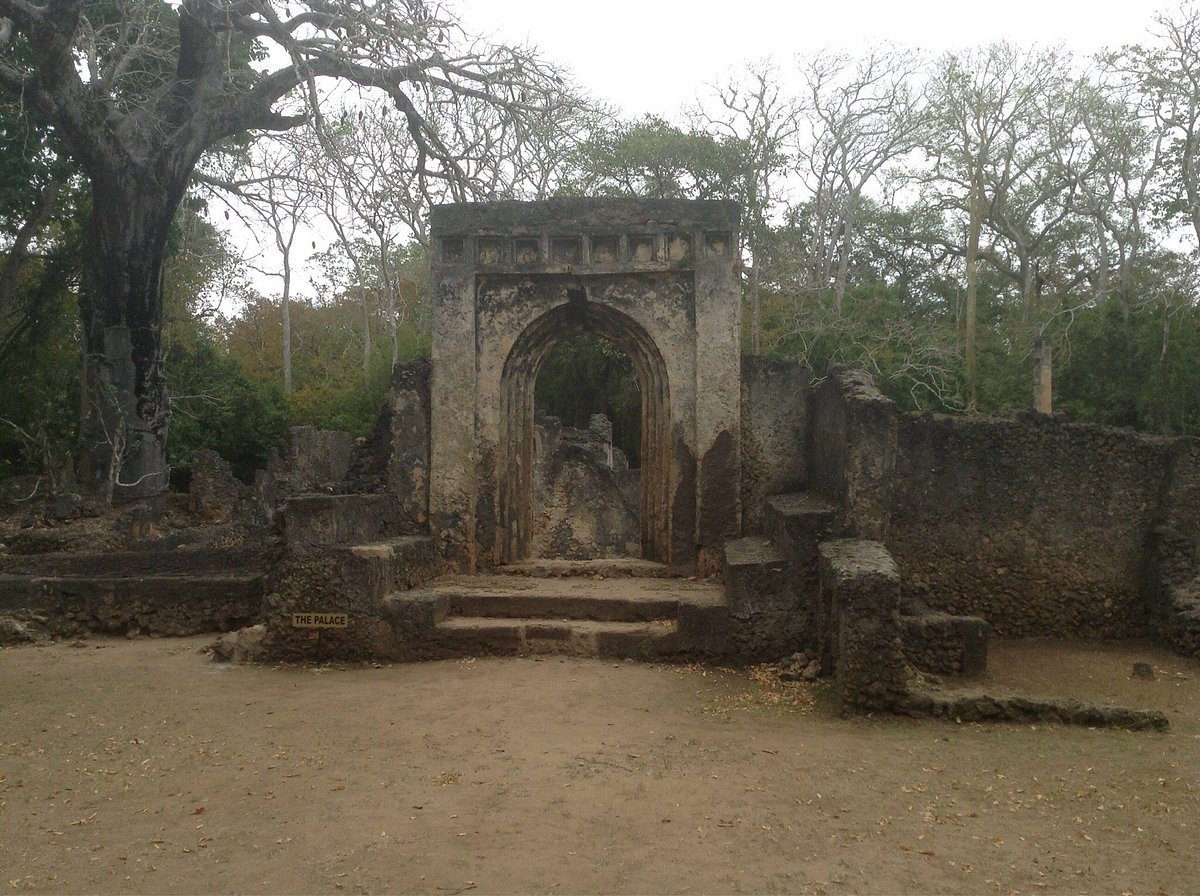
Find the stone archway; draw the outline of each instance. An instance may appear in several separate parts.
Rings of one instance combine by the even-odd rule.
[[[631,358],[643,391],[642,556],[685,570],[716,571],[725,539],[740,531],[740,301],[737,205],[726,202],[575,198],[544,201],[441,205],[432,210],[434,300],[432,336],[429,519],[443,558],[458,569],[472,571],[525,557],[530,545],[533,388],[546,353],[565,338],[589,332],[608,339]]]
[[[501,388],[503,398],[499,469],[499,523],[495,556],[500,563],[527,559],[532,535],[534,389],[543,360],[556,345],[582,335],[602,336],[627,355],[632,362],[642,395],[642,471],[640,491],[641,552],[644,559],[666,562],[670,556],[670,385],[666,362],[650,335],[631,317],[611,307],[588,301],[586,285],[574,280],[564,286],[567,300],[529,324],[516,340],[504,364]]]

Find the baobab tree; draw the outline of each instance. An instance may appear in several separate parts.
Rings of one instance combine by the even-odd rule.
[[[340,79],[386,95],[402,117],[425,176],[445,181],[459,199],[471,195],[453,142],[432,126],[430,110],[470,104],[476,118],[500,127],[553,109],[565,89],[559,75],[527,51],[472,42],[448,13],[423,0],[383,0],[367,5],[345,0],[97,0],[0,0],[0,90],[15,102],[35,108],[53,127],[63,147],[90,182],[91,212],[86,222],[81,297],[84,362],[79,471],[83,482],[105,499],[155,495],[167,487],[166,441],[170,412],[161,356],[163,265],[172,222],[200,158],[223,141],[245,134],[290,130],[321,110],[323,79]],[[282,105],[300,95],[308,112],[290,115]]]

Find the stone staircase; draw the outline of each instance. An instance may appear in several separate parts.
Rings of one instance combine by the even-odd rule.
[[[748,536],[725,543],[723,572],[732,637],[740,642],[736,654],[776,659],[812,644],[822,623],[818,597],[817,564],[819,542],[837,536],[835,507],[809,492],[770,496],[764,503],[763,534]]]
[[[554,654],[644,659],[691,658],[742,660],[777,659],[813,642],[811,628],[815,616],[817,544],[832,535],[836,514],[833,506],[809,494],[777,495],[767,502],[764,534],[729,541],[725,547],[723,581],[701,581],[680,577],[663,564],[634,559],[588,560],[531,560],[499,567],[492,574],[446,576],[387,595],[382,614],[396,631],[423,632],[417,654],[435,656]]]
[[[647,659],[665,658],[683,653],[689,643],[689,623],[724,610],[724,592],[719,584],[672,577],[667,567],[642,561],[558,561],[516,563],[491,575],[441,577],[421,588],[391,595],[387,600],[396,612],[420,603],[432,609],[432,645],[439,653],[453,655],[492,654],[552,654]]]
[[[774,495],[765,500],[762,532],[725,543],[722,580],[684,579],[665,565],[637,559],[588,560],[531,560],[500,567],[489,574],[445,575],[432,536],[404,533],[387,498],[375,495],[316,495],[293,498],[283,509],[287,551],[264,605],[267,654],[280,658],[419,659],[462,656],[550,654],[656,660],[774,661],[817,645],[824,669],[833,669],[832,608],[825,603],[819,579],[819,545],[844,536],[835,506],[812,493]],[[945,657],[931,661],[955,672],[978,640],[975,622],[929,614],[900,618],[915,659],[933,652],[930,645],[949,644]],[[345,616],[339,627],[307,630],[305,616]]]

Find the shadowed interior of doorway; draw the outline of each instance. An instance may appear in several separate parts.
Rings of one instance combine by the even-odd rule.
[[[534,540],[535,431],[535,387],[546,361],[558,346],[586,337],[601,337],[626,358],[634,374],[640,396],[640,434],[637,445],[641,472],[638,492],[640,557],[657,561],[669,556],[669,528],[668,483],[670,474],[668,432],[670,401],[664,360],[653,341],[631,318],[614,308],[587,301],[583,289],[568,289],[569,301],[552,309],[530,324],[514,344],[504,366],[502,391],[504,404],[501,449],[505,454],[500,492],[501,517],[506,523],[502,559],[510,563],[533,557]]]
[[[582,560],[641,556],[640,479],[642,396],[630,358],[608,340],[589,334],[559,343],[544,359],[535,384],[534,460],[531,558]]]

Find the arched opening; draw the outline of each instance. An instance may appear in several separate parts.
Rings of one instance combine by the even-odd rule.
[[[641,556],[640,495],[641,390],[631,359],[613,343],[594,333],[559,342],[544,358],[535,382],[534,473],[531,557],[553,559],[596,559]]]
[[[495,561],[512,562],[530,558],[533,541],[536,383],[546,359],[558,344],[589,335],[604,338],[628,358],[635,375],[641,400],[641,430],[638,442],[641,471],[639,490],[640,555],[647,559],[670,563],[669,455],[669,388],[665,362],[660,351],[643,328],[627,315],[611,307],[589,302],[585,288],[576,282],[565,290],[568,301],[543,314],[521,333],[505,361],[502,376],[502,403],[501,462],[499,466],[499,500],[500,524],[496,534]]]

